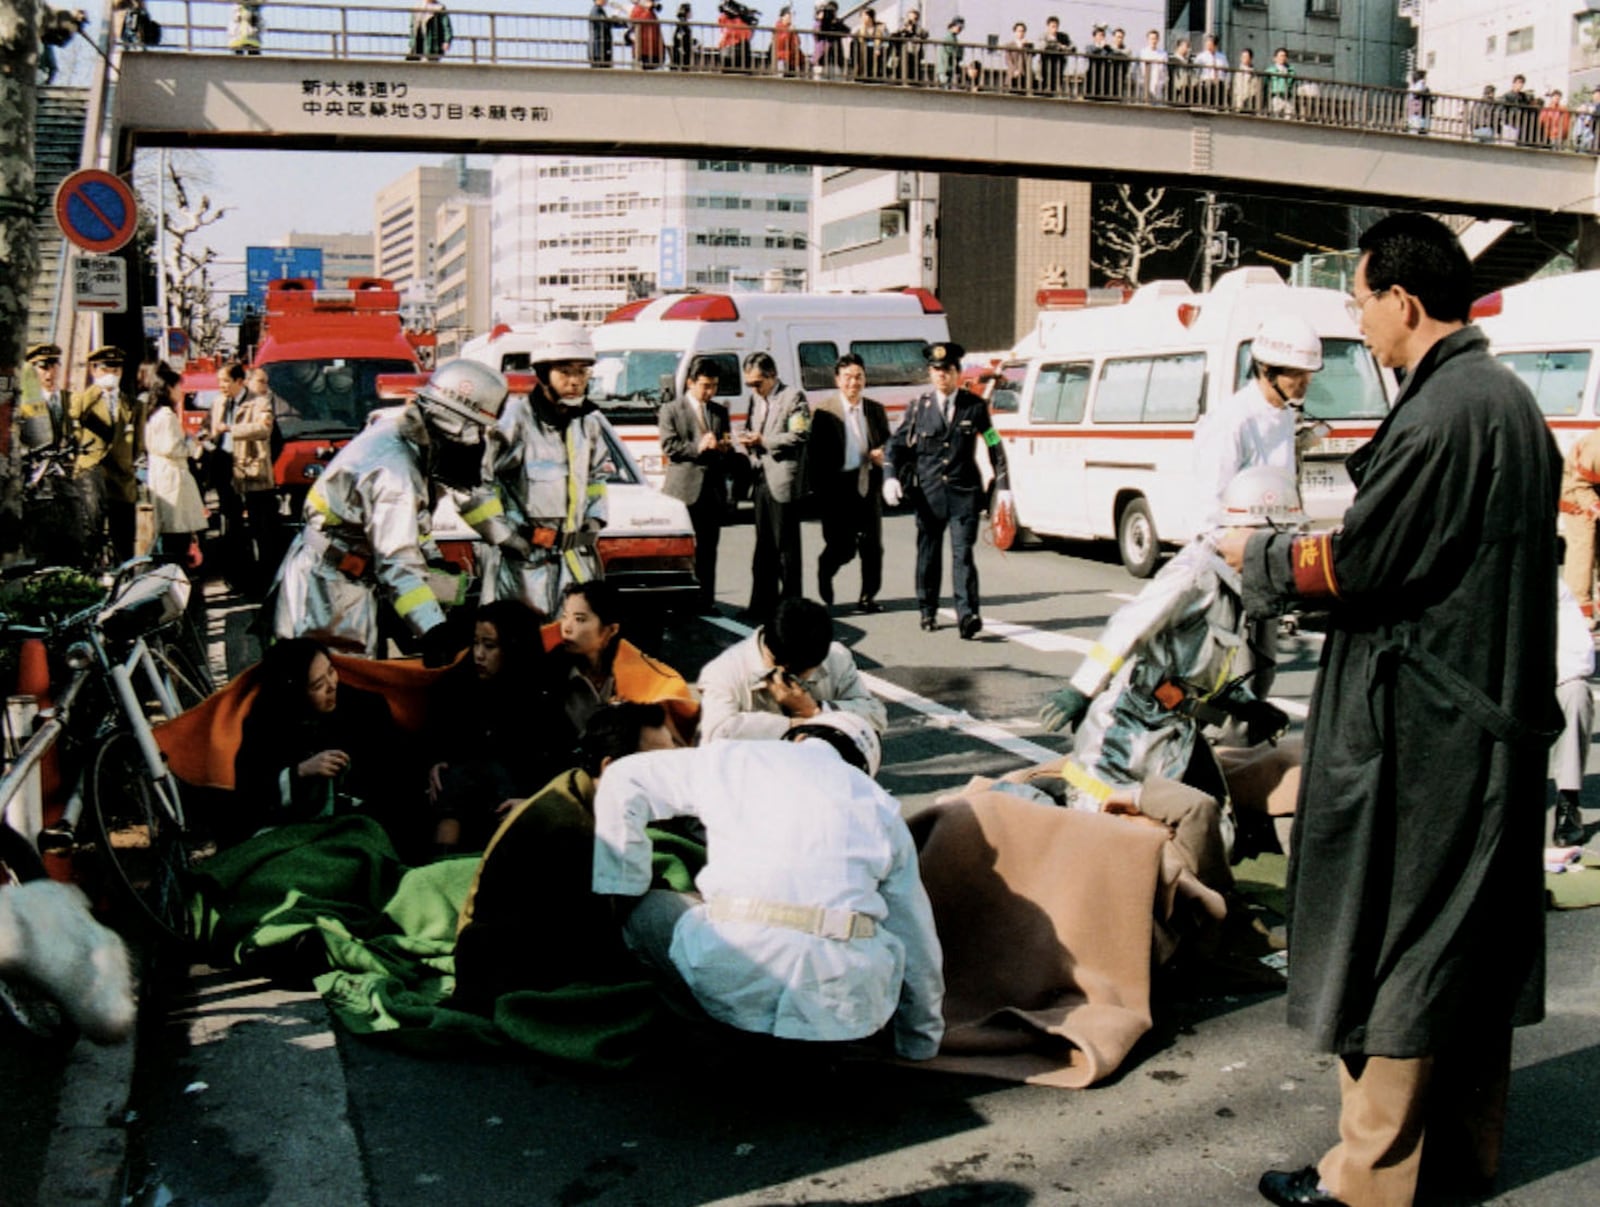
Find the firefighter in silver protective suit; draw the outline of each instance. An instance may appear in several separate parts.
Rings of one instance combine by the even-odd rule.
[[[430,581],[430,561],[440,561],[431,536],[433,486],[479,499],[495,454],[491,434],[508,395],[503,376],[478,363],[458,359],[439,367],[404,407],[375,413],[364,430],[337,454],[308,493],[304,508],[305,525],[286,555],[274,586],[272,631],[276,637],[311,636],[338,651],[376,657],[380,650],[380,608],[386,603],[422,642],[424,661],[435,665],[456,652],[449,646],[443,607]]]
[[[1041,723],[1051,731],[1076,726],[1072,753],[1062,770],[1072,808],[1102,811],[1109,805],[1138,804],[1139,785],[1156,775],[1204,789],[1226,805],[1226,790],[1201,730],[1233,721],[1246,728],[1249,744],[1275,739],[1287,729],[1289,719],[1279,708],[1255,698],[1247,685],[1257,656],[1246,639],[1249,628],[1242,604],[1240,578],[1215,551],[1216,530],[1231,527],[1298,527],[1305,521],[1293,475],[1278,468],[1257,467],[1242,471],[1225,487],[1211,530],[1185,545],[1134,599],[1117,610],[1067,686],[1051,696],[1041,712]]]
[[[604,576],[596,542],[608,518],[605,467],[611,455],[604,433],[605,420],[585,395],[595,356],[592,338],[581,324],[564,320],[547,323],[536,332],[530,360],[538,381],[529,396],[513,396],[498,422],[505,448],[496,465],[497,498],[463,509],[463,519],[482,534],[491,546],[484,555],[482,600],[518,599],[550,618],[558,614],[563,590],[569,583],[590,581]]]

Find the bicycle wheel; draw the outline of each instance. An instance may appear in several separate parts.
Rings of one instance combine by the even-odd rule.
[[[124,730],[111,733],[95,750],[90,768],[87,798],[95,820],[99,866],[110,889],[135,907],[138,923],[155,930],[158,938],[181,941],[190,937],[191,925],[187,905],[187,853],[182,833],[163,808],[134,734]]]
[[[214,689],[210,676],[195,666],[191,657],[181,646],[152,646],[151,653],[158,667],[171,682],[180,712],[194,707],[206,699]]]

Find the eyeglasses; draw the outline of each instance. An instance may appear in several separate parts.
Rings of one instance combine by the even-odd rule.
[[[1382,290],[1369,290],[1363,295],[1352,296],[1346,299],[1346,308],[1352,320],[1358,324],[1360,323],[1367,304],[1376,297],[1388,292],[1388,289]]]

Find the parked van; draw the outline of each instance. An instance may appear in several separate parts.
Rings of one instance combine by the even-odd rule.
[[[743,422],[747,408],[741,361],[749,352],[767,351],[775,358],[779,379],[818,398],[834,391],[834,363],[848,351],[863,357],[868,394],[885,405],[893,425],[910,401],[928,389],[924,346],[949,339],[948,321],[940,302],[924,289],[880,293],[740,294],[676,294],[634,302],[615,310],[595,332],[597,361],[589,395],[607,416],[654,485],[666,475],[655,422],[658,406],[683,392],[687,367],[699,355],[711,356],[720,371],[717,398],[729,408],[735,426]],[[515,328],[479,349],[470,344],[462,352],[501,369],[518,354],[526,359],[525,329]]]
[[[1354,493],[1343,459],[1375,432],[1393,396],[1393,379],[1366,350],[1344,294],[1335,290],[1289,287],[1269,268],[1246,268],[1225,275],[1208,294],[1195,294],[1184,281],[1151,282],[1122,303],[1040,314],[1037,328],[996,371],[990,400],[996,427],[1005,442],[1019,527],[1043,535],[1085,539],[1116,538],[1125,567],[1141,578],[1154,572],[1163,544],[1183,544],[1204,527],[1210,500],[1193,472],[1193,436],[1204,413],[1235,392],[1250,377],[1250,341],[1263,318],[1288,313],[1307,319],[1323,339],[1324,369],[1313,377],[1303,414],[1324,424],[1324,434],[1305,447],[1300,477],[1304,506],[1314,520],[1338,520]]]
[[[1600,425],[1600,405],[1596,405],[1600,384],[1600,316],[1600,270],[1537,279],[1487,295],[1472,306],[1472,318],[1489,338],[1492,354],[1527,383],[1565,455],[1580,436]]]

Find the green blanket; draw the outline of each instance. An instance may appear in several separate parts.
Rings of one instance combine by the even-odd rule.
[[[274,956],[321,940],[329,968],[313,982],[341,1023],[353,1032],[425,1054],[453,1053],[474,1048],[519,1046],[559,1060],[593,1068],[616,1069],[629,1065],[642,1050],[644,1034],[663,1014],[656,991],[644,977],[607,984],[571,984],[549,991],[517,991],[500,995],[490,1015],[453,1009],[455,926],[477,864],[477,856],[447,859],[418,869],[402,866],[381,826],[364,817],[347,818],[285,826],[258,835],[209,859],[197,872],[198,888],[193,904],[197,935],[211,961],[271,967]],[[657,854],[657,882],[688,888],[698,865],[693,852],[678,848]]]

